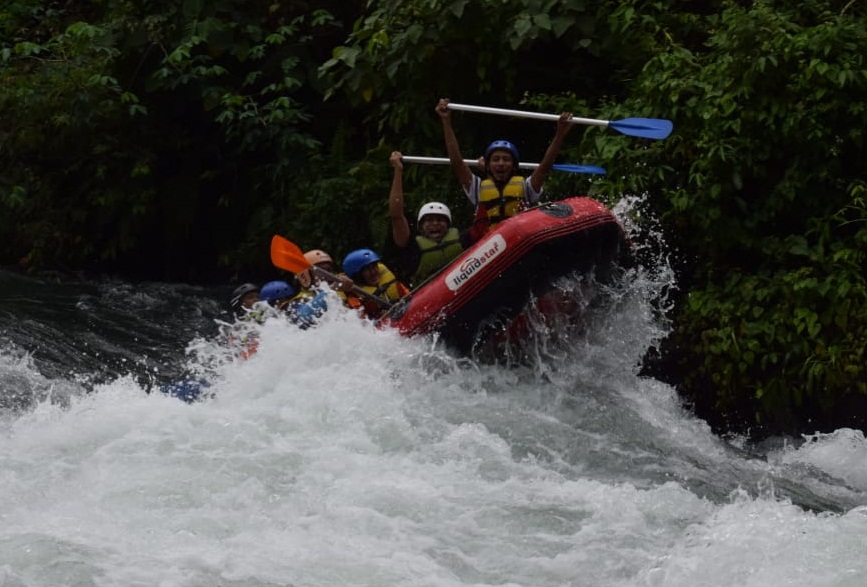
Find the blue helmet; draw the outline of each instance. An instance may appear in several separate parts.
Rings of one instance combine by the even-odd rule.
[[[496,150],[506,150],[511,154],[515,168],[517,168],[520,160],[519,154],[517,149],[511,142],[503,140],[497,140],[490,143],[490,144],[485,151],[484,157],[486,164],[489,162],[491,154]]]
[[[362,268],[372,263],[380,261],[380,257],[377,253],[370,249],[358,249],[347,254],[343,261],[343,270],[350,278],[358,274]]]
[[[259,293],[260,299],[271,304],[276,301],[294,296],[296,291],[285,281],[272,281],[263,285]]]

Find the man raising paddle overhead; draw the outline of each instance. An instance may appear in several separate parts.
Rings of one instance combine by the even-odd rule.
[[[467,197],[476,209],[474,236],[479,237],[501,221],[516,214],[521,210],[539,201],[544,182],[564,141],[566,135],[572,128],[570,111],[561,113],[557,121],[556,132],[539,165],[528,178],[518,175],[519,154],[517,149],[512,143],[502,140],[491,142],[484,154],[485,169],[484,178],[476,176],[464,161],[451,122],[448,98],[439,100],[435,110],[441,119],[447,152],[453,169]]]
[[[419,209],[417,220],[418,234],[413,237],[404,210],[402,172],[402,154],[398,151],[393,151],[389,159],[394,169],[393,179],[389,199],[389,213],[391,221],[393,241],[400,252],[399,267],[401,277],[407,281],[411,287],[416,287],[459,255],[471,242],[467,234],[452,226],[452,216],[448,206],[439,202],[428,202]]]

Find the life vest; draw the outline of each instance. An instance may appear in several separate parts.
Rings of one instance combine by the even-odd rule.
[[[395,277],[393,273],[386,266],[381,263],[377,263],[377,267],[379,271],[379,277],[376,285],[363,285],[359,284],[359,288],[372,295],[392,303],[397,301],[409,293],[409,289]],[[351,308],[354,303],[360,304],[366,316],[370,318],[377,318],[386,310],[380,304],[373,300],[363,297],[356,297],[350,294],[347,299],[354,301],[348,304]]]
[[[419,265],[412,279],[413,286],[420,284],[431,275],[463,252],[463,247],[460,242],[460,232],[455,228],[450,228],[439,243],[425,236],[415,236],[420,252]]]
[[[324,290],[316,292],[311,290],[307,290],[296,296],[283,308],[289,316],[290,320],[304,330],[316,324],[319,318],[328,308],[326,297],[329,294]]]
[[[484,211],[488,222],[488,230],[504,219],[516,215],[521,209],[526,196],[525,189],[525,178],[520,176],[512,176],[501,191],[491,178],[483,179],[480,183],[478,207]]]

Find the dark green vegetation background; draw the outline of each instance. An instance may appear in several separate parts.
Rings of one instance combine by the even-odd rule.
[[[867,128],[867,8],[856,0],[755,1],[397,0],[252,1],[248,0],[7,0],[0,17],[0,263],[27,268],[112,273],[133,279],[230,283],[273,276],[267,252],[269,237],[279,231],[304,248],[323,247],[339,257],[357,246],[384,247],[388,240],[386,201],[391,172],[387,153],[444,156],[441,129],[432,107],[441,95],[459,102],[614,120],[634,116],[671,119],[676,131],[667,141],[647,142],[596,128],[578,127],[570,134],[561,161],[603,165],[610,173],[602,180],[556,173],[548,183],[549,194],[588,193],[611,204],[623,193],[647,194],[648,212],[662,221],[677,266],[681,293],[671,313],[675,331],[647,362],[648,371],[677,384],[687,401],[719,431],[749,431],[756,435],[856,426],[865,429],[865,357],[867,221],[864,133]],[[513,138],[527,160],[538,160],[553,132],[553,124],[455,112],[455,123],[466,157],[476,157],[492,138]],[[448,168],[408,167],[405,184],[411,210],[427,198],[449,202],[464,224],[470,213]]]

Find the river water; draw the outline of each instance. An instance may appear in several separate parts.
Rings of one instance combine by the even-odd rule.
[[[672,387],[638,374],[641,357],[666,331],[656,311],[670,278],[662,262],[654,271],[631,274],[606,294],[605,311],[593,311],[579,330],[540,325],[522,360],[504,365],[453,356],[431,339],[404,339],[390,331],[376,329],[334,304],[317,328],[304,330],[274,318],[261,326],[259,351],[247,361],[234,358],[216,336],[226,289],[113,281],[74,282],[0,274],[0,586],[401,586],[405,587],[510,586],[862,586],[867,584],[867,444],[861,432],[845,429],[803,438],[775,439],[754,447],[739,439],[720,439],[681,405]],[[189,404],[159,392],[159,385],[191,376],[210,379],[209,398]]]

